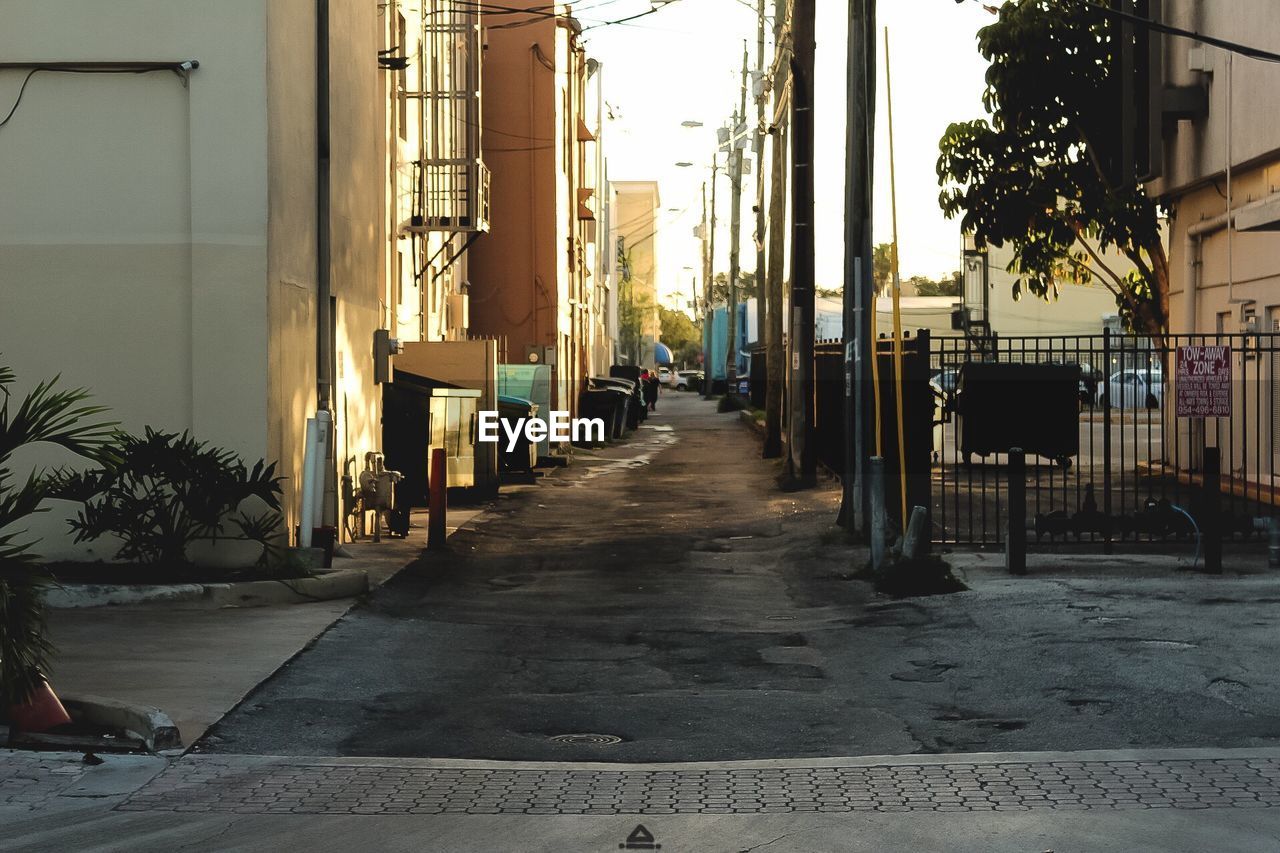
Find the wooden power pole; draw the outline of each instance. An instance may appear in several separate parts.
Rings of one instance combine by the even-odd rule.
[[[777,458],[783,455],[782,430],[782,414],[786,384],[786,356],[784,342],[783,296],[786,242],[785,225],[785,190],[787,143],[786,107],[788,94],[789,64],[787,60],[789,24],[787,18],[788,0],[774,0],[774,59],[772,67],[773,120],[770,127],[771,143],[770,189],[768,207],[767,246],[767,272],[764,279],[767,306],[765,335],[767,373],[765,431],[762,453],[765,458]]]
[[[748,66],[748,52],[744,41],[741,72],[740,103],[734,114],[729,136],[730,151],[731,209],[731,235],[728,292],[726,376],[727,382],[727,394],[737,394],[737,352],[738,344],[736,335],[737,303],[737,288],[740,271],[741,207],[744,140],[740,131],[746,120],[746,101]]]
[[[815,25],[816,0],[794,0],[792,28],[791,166],[792,176],[791,314],[790,415],[789,431],[790,441],[787,470],[794,485],[809,486],[816,481],[816,450],[814,438],[814,347],[815,323],[813,160]]]
[[[849,0],[847,99],[845,242],[843,309],[843,331],[846,376],[844,410],[844,462],[840,524],[866,539],[870,530],[870,512],[868,467],[875,415],[871,389],[875,355],[871,321],[875,307],[872,231],[872,205],[876,79],[875,0]]]

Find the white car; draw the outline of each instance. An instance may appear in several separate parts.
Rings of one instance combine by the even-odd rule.
[[[1147,408],[1152,409],[1161,408],[1163,401],[1163,372],[1157,369],[1138,368],[1118,371],[1112,374],[1109,381],[1110,407],[1122,409]],[[1104,405],[1109,391],[1100,384],[1098,400],[1099,405]]]
[[[675,375],[673,382],[674,387],[679,391],[701,390],[704,374],[702,370],[680,370]]]

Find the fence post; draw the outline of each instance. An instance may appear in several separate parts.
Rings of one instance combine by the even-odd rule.
[[[427,546],[429,550],[439,550],[445,548],[447,531],[446,524],[447,500],[447,461],[445,448],[434,448],[431,453],[428,489],[429,493],[428,500],[429,515],[428,520],[428,537]]]
[[[1026,563],[1026,471],[1024,451],[1020,448],[1011,448],[1008,455],[1008,493],[1009,497],[1008,522],[1006,533],[1006,567],[1011,574],[1024,576],[1027,572]]]
[[[1203,452],[1202,479],[1202,510],[1201,531],[1206,573],[1222,574],[1221,506],[1220,501],[1221,469],[1220,452],[1219,447],[1204,447]]]
[[[1103,446],[1103,499],[1104,553],[1110,554],[1113,550],[1111,535],[1112,529],[1112,470],[1111,447],[1111,409],[1110,378],[1112,373],[1111,364],[1111,336],[1109,327],[1103,329],[1103,405],[1104,423]]]
[[[886,514],[884,487],[884,458],[879,456],[872,456],[869,462],[869,487],[871,507],[870,551],[873,571],[878,572],[883,568],[885,558]]]

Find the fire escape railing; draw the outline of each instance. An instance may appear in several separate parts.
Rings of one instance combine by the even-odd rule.
[[[421,100],[423,117],[421,157],[414,161],[412,215],[404,230],[410,232],[488,232],[490,225],[490,174],[481,157],[481,62],[482,50],[480,17],[474,6],[454,0],[424,0],[423,44],[426,63],[423,91],[408,95]]]

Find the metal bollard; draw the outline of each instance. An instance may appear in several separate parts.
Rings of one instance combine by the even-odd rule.
[[[447,532],[446,524],[447,502],[446,492],[447,486],[447,462],[446,451],[442,448],[434,448],[431,453],[429,484],[429,502],[428,537],[427,546],[429,550],[439,550],[445,547]]]
[[[1273,517],[1269,519],[1268,532],[1268,564],[1270,568],[1280,568],[1280,519]]]
[[[1025,452],[1020,448],[1011,448],[1008,455],[1009,500],[1008,519],[1006,534],[1006,568],[1012,575],[1027,575],[1026,556],[1026,479]]]
[[[884,492],[884,461],[882,457],[874,456],[869,459],[869,485],[871,508],[871,521],[870,542],[871,560],[873,571],[878,572],[882,569],[885,559],[887,521]]]
[[[908,561],[924,555],[928,548],[927,509],[921,506],[914,506],[911,512],[910,519],[903,541],[903,557]]]

